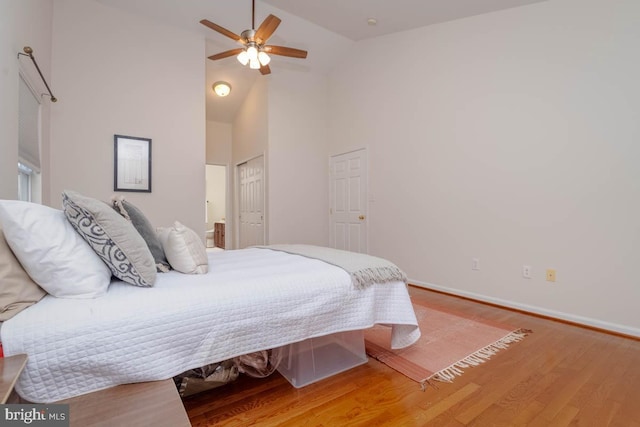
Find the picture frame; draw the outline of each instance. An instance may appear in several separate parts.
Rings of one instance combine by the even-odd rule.
[[[137,137],[114,134],[114,191],[131,192],[152,192],[152,183],[151,175],[152,169],[152,140],[148,138]]]

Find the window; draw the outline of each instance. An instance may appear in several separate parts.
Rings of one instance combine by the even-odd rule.
[[[27,166],[19,162],[18,163],[18,200],[32,202],[32,180],[33,170]]]
[[[27,83],[20,73],[19,100],[18,157],[19,157],[18,168],[18,199],[25,201],[41,202],[40,167],[40,99]]]

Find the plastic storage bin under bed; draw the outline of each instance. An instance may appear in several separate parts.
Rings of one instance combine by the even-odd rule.
[[[358,366],[367,362],[367,358],[364,343],[364,335],[362,330],[337,333],[325,336],[314,338],[291,344],[282,347],[282,360],[277,370],[295,387],[299,388]]]

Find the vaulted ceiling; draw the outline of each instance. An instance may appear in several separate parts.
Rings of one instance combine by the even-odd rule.
[[[281,57],[274,59],[270,66],[275,74],[279,68],[297,69],[302,72],[312,70],[322,72],[327,71],[356,41],[466,17],[539,2],[547,0],[321,0],[256,0],[256,27],[270,12],[283,20],[270,42],[274,44],[309,50],[309,57],[304,60]],[[251,26],[251,0],[96,0],[103,4],[202,34],[206,39],[206,56],[237,47],[233,41],[199,24],[200,19],[207,19],[238,34]],[[231,122],[248,91],[256,78],[270,78],[240,65],[233,57],[215,61],[204,60],[206,68],[207,118],[212,121]],[[232,84],[232,93],[223,99],[212,94],[211,85],[217,80],[223,80]],[[377,20],[375,26],[368,23],[370,18]]]

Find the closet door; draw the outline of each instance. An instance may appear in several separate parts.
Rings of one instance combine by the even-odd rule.
[[[263,245],[265,241],[264,234],[264,159],[262,155],[237,166],[239,187],[239,247],[242,248],[255,245]]]

